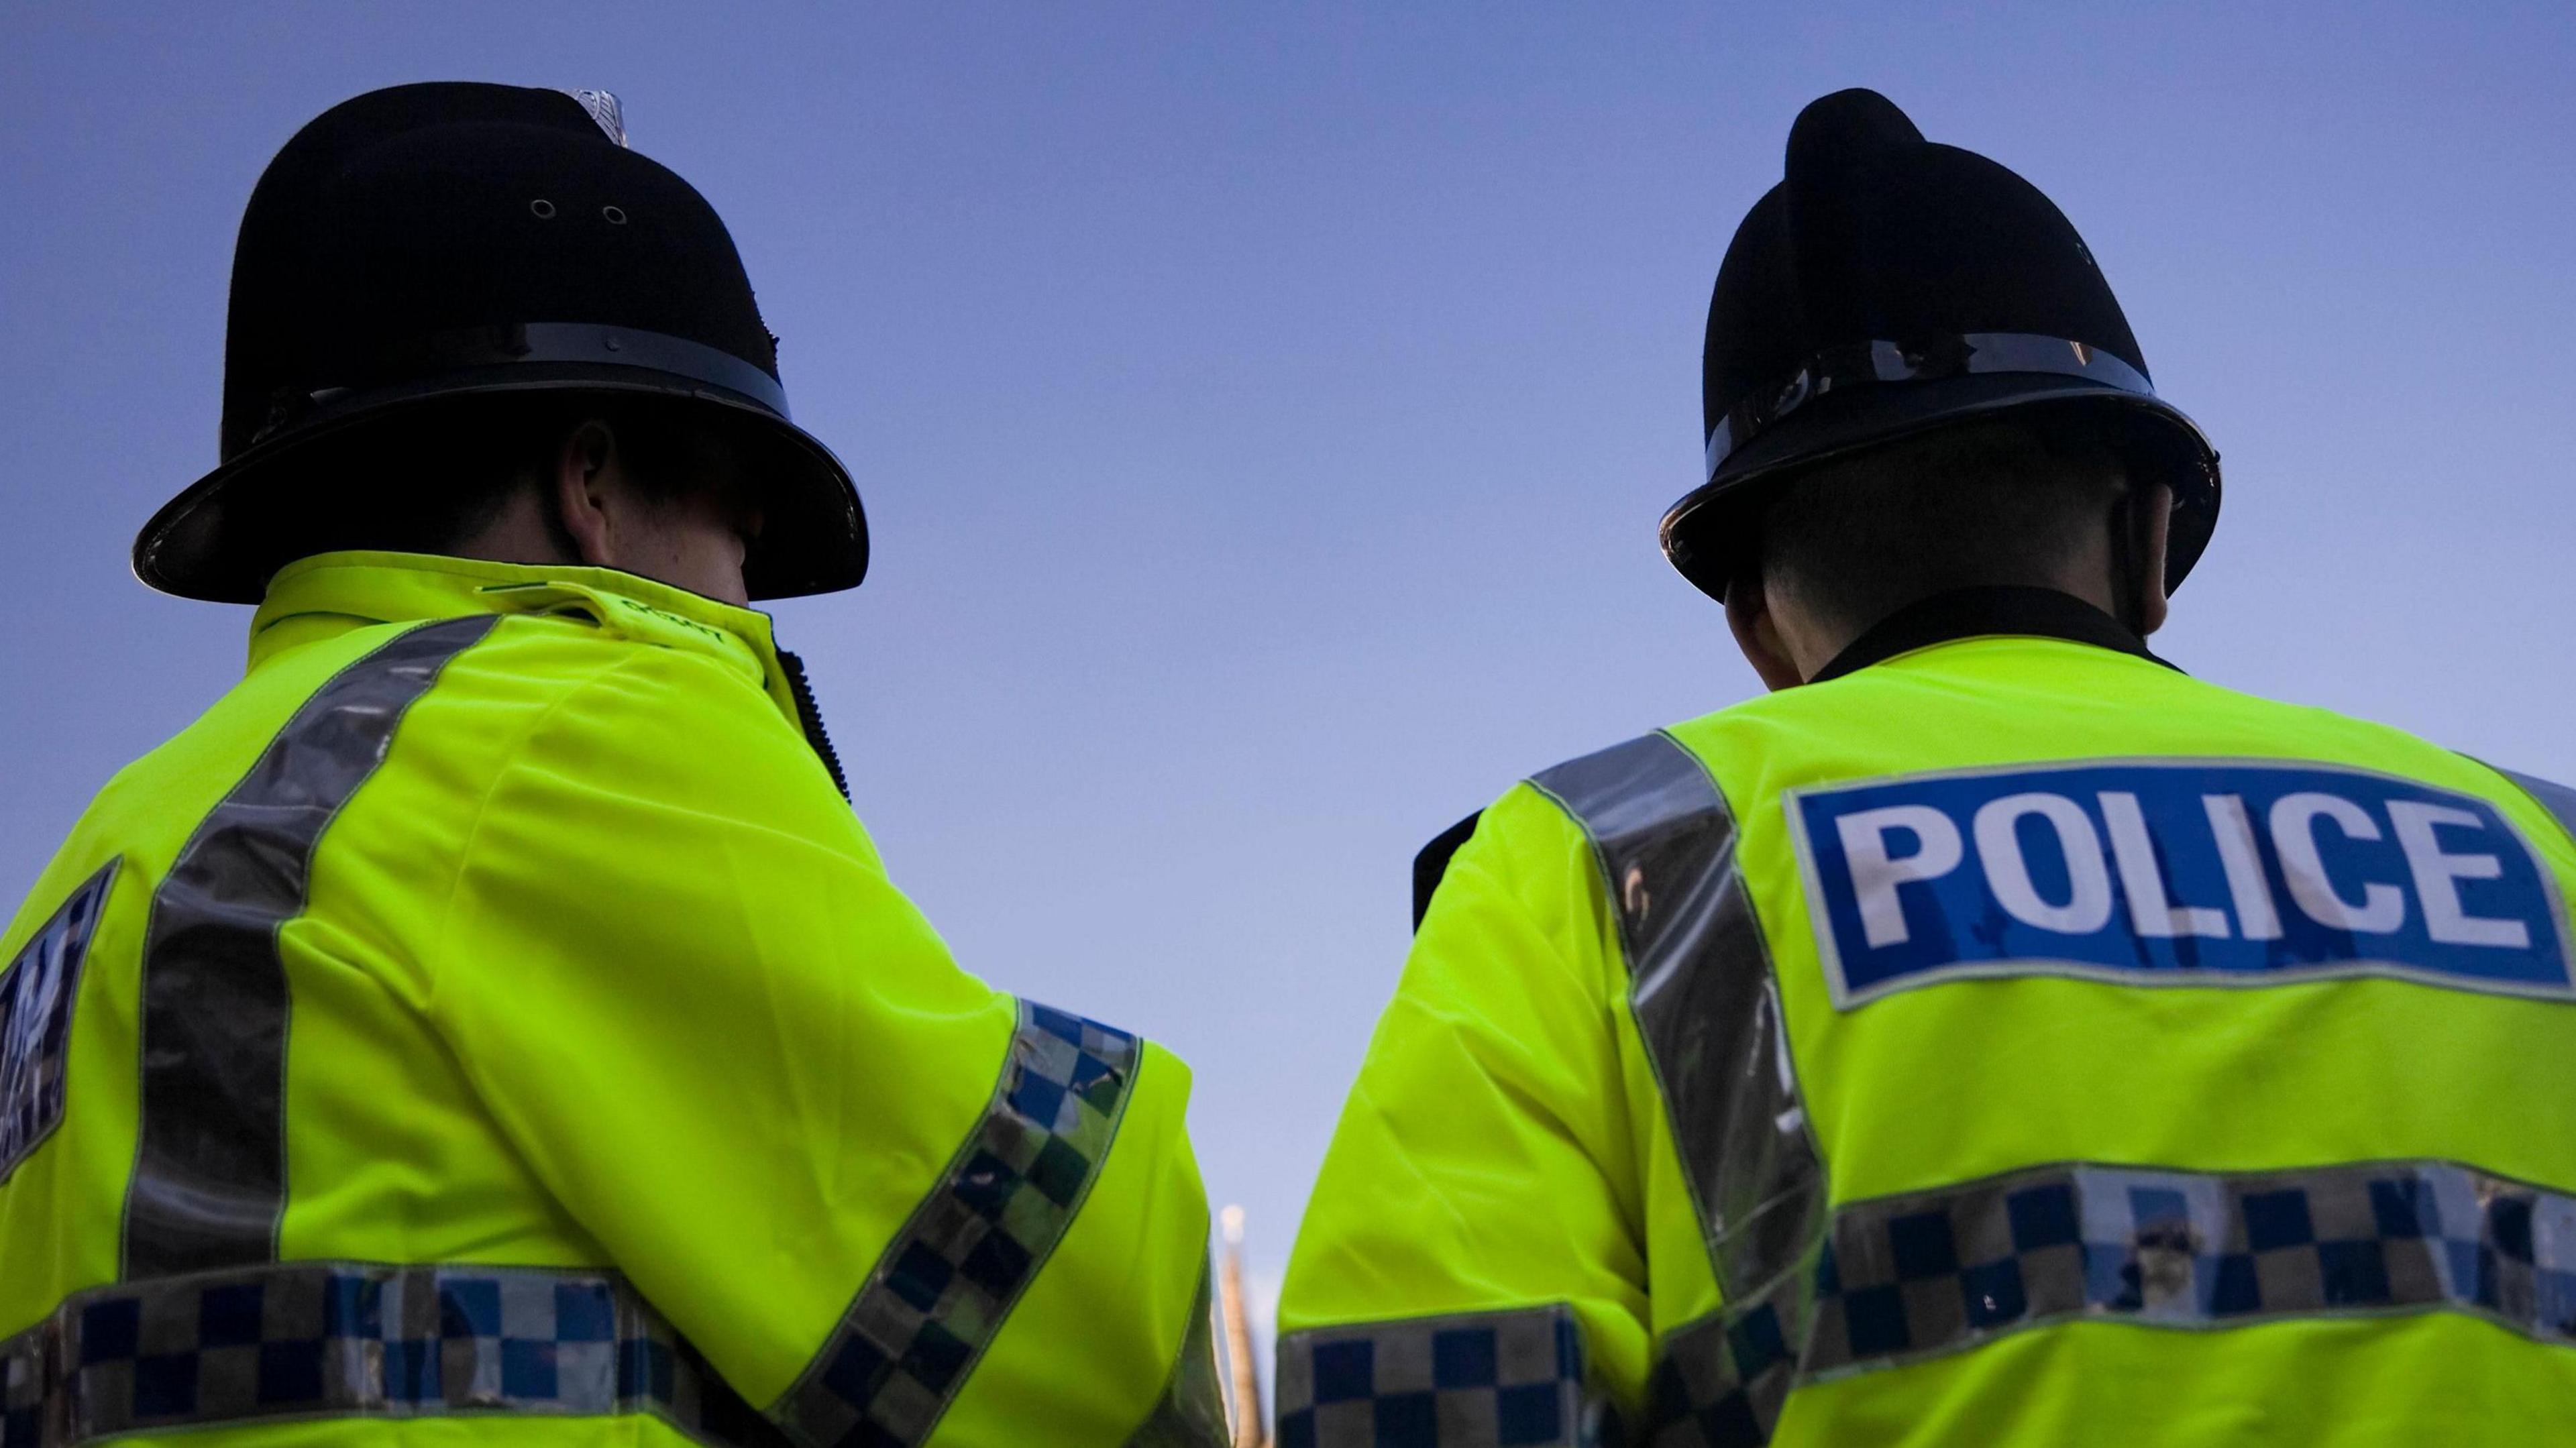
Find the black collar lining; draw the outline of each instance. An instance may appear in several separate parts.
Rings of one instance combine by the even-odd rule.
[[[2092,604],[2054,589],[2026,586],[1987,586],[1943,592],[1908,605],[1869,628],[1807,681],[1826,682],[1923,647],[1980,636],[2028,636],[2058,639],[2128,654],[2171,669],[2176,667],[2152,652],[2138,634]]]

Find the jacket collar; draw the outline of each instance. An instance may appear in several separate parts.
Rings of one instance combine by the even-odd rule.
[[[768,694],[793,721],[801,718],[766,615],[617,570],[574,566],[522,565],[409,553],[350,551],[317,555],[293,562],[275,575],[251,624],[248,663],[252,670],[295,646],[341,634],[358,627],[482,614],[581,613],[628,637],[716,657],[746,682]]]
[[[2176,667],[2151,652],[2142,638],[2118,620],[2089,603],[2054,589],[2024,586],[1989,586],[1948,591],[1911,603],[1872,626],[1825,665],[1808,682],[1825,682],[1924,647],[1975,637],[2001,635],[2052,638],[2120,652],[2170,668]]]

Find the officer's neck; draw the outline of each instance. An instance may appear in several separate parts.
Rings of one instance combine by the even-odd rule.
[[[2082,605],[2118,623],[2125,633],[2142,637],[2136,623],[2136,599],[2124,599],[2106,571],[2068,569],[2048,576],[1953,585],[1932,589],[1877,616],[1858,622],[1820,616],[1791,597],[1776,599],[1770,609],[1783,648],[1799,682],[1811,682],[1864,639],[1887,628],[1892,622],[1926,615],[1957,619],[1961,628],[1997,609],[1980,606],[1979,599],[1992,603],[2035,594],[2055,595]],[[2010,614],[2022,611],[2006,603],[1999,611]]]
[[[2130,493],[2113,513],[2110,528],[2083,543],[2052,567],[2038,567],[2019,577],[1962,580],[1925,590],[1907,603],[1876,618],[1852,621],[1813,607],[1772,580],[1749,578],[1728,589],[1726,608],[1730,626],[1745,657],[1767,688],[1776,691],[1814,681],[1829,672],[1846,672],[1853,645],[1901,617],[1922,612],[1934,601],[1980,591],[2060,596],[2074,611],[2070,618],[2090,614],[2117,630],[2121,643],[2107,637],[2083,639],[2144,653],[2143,639],[2161,627],[2167,615],[2166,566],[2172,501],[2166,488],[2153,484]],[[1980,611],[1971,607],[1952,626],[1975,632],[2015,632],[2010,628],[1971,628]],[[2098,625],[2087,623],[2078,632],[2099,632]]]

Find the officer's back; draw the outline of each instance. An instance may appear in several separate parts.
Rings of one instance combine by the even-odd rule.
[[[868,558],[856,492],[828,449],[788,421],[773,348],[723,224],[683,180],[627,149],[612,98],[443,83],[362,95],[299,132],[261,181],[236,256],[222,465],[155,517],[136,547],[144,580],[185,597],[255,603],[246,680],[99,794],[11,924],[0,961],[0,1342],[7,1448],[163,1430],[226,1429],[228,1442],[505,1438],[511,1442],[1214,1443],[1220,1434],[1205,1318],[1205,1207],[1182,1126],[1186,1068],[1137,1036],[996,991],[964,972],[889,878],[848,802],[803,674],[750,601],[854,586]]]
[[[2379,726],[2238,694],[2181,674],[2145,645],[2216,521],[2216,456],[2148,386],[2136,343],[2075,234],[2036,191],[1982,158],[1929,145],[1880,97],[1849,92],[1813,106],[1792,134],[1787,182],[1753,210],[1720,272],[1707,360],[1710,481],[1666,521],[1674,561],[1715,597],[1772,694],[1540,772],[1495,802],[1445,867],[1320,1179],[1282,1298],[1282,1444],[1590,1442],[1610,1432],[1657,1444],[2536,1442],[2576,1423],[2576,1028],[2568,960],[2576,798]]]

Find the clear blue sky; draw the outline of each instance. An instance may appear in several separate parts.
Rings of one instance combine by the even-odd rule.
[[[2177,662],[2223,684],[2384,718],[2504,764],[2576,778],[2576,695],[2564,642],[2576,601],[2576,7],[2531,5],[1527,5],[1063,6],[12,5],[0,13],[0,590],[10,615],[0,713],[0,883],[19,891],[106,775],[180,726],[237,676],[246,612],[151,595],[124,562],[136,524],[212,461],[232,230],[257,172],[296,126],[344,96],[399,81],[463,78],[615,89],[637,147],[690,177],[729,219],[776,332],[791,398],[859,473],[876,534],[876,571],[857,594],[781,608],[782,637],[808,655],[865,815],[895,871],[971,967],[1004,986],[1150,1032],[1196,1063],[1195,1132],[1214,1198],[1249,1207],[1256,1265],[1274,1271],[1406,943],[1408,858],[1423,840],[1535,768],[1749,694],[1718,612],[1661,564],[1653,526],[1698,471],[1697,357],[1709,280],[1735,221],[1777,176],[1787,125],[1806,99],[1855,83],[1885,90],[1933,137],[1997,156],[2055,197],[2103,260],[2165,390],[2225,452],[2227,517],[2162,642]]]

